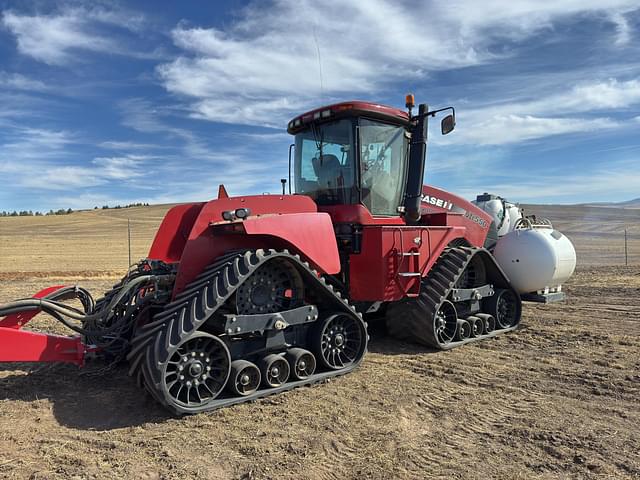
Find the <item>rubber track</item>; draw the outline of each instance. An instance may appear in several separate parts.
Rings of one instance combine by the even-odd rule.
[[[214,399],[204,407],[186,409],[172,405],[167,400],[161,386],[164,367],[177,346],[185,341],[211,317],[251,275],[255,270],[266,262],[278,258],[284,259],[296,265],[302,276],[307,288],[312,285],[326,299],[330,309],[345,312],[361,322],[366,330],[361,314],[313,269],[297,255],[292,255],[287,251],[265,250],[264,249],[227,253],[209,266],[182,292],[146,325],[140,329],[132,340],[132,348],[127,357],[130,365],[129,375],[135,377],[138,385],[145,388],[157,401],[177,414],[196,413],[245,402],[300,386],[313,384],[331,377],[346,374],[358,366],[362,359],[342,370],[317,373],[305,380],[289,382],[281,387],[259,390],[250,396]]]
[[[518,325],[520,318],[516,324],[506,329],[497,329],[487,334],[459,341],[453,341],[443,346],[438,342],[434,328],[434,316],[442,304],[449,296],[456,283],[475,255],[485,253],[490,256],[486,249],[461,246],[446,249],[423,280],[418,298],[405,300],[391,304],[387,312],[387,327],[389,334],[401,340],[425,345],[440,350],[448,350],[465,344],[482,340],[516,329]]]

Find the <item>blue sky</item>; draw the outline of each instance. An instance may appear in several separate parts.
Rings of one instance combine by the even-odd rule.
[[[221,181],[232,194],[277,192],[287,169],[286,121],[298,113],[323,104],[355,98],[402,106],[406,91],[434,107],[454,105],[459,118],[455,133],[441,138],[433,125],[425,181],[471,198],[485,190],[501,194],[515,201],[549,203],[620,201],[640,197],[640,1],[565,0],[556,2],[503,0],[428,2],[373,0],[353,2],[330,1],[220,2],[0,1],[0,210],[78,208],[136,202],[165,203],[213,198]]]

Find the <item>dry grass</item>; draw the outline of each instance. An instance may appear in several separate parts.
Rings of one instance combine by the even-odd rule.
[[[581,256],[581,266],[566,288],[571,298],[562,305],[525,305],[522,330],[491,340],[440,354],[378,336],[374,330],[368,358],[356,372],[325,384],[223,410],[180,419],[171,418],[141,393],[123,370],[98,378],[84,376],[73,367],[30,368],[26,365],[5,365],[0,374],[0,478],[240,478],[244,479],[415,478],[639,478],[640,466],[637,447],[640,436],[640,332],[637,315],[640,311],[640,267],[601,266],[600,262],[620,263],[609,245],[588,222],[573,221],[565,209],[565,221],[555,223],[561,230],[566,227]],[[140,224],[134,250],[142,257],[164,207],[152,208],[153,219],[144,220],[145,210],[90,212],[52,218],[0,219],[1,258],[0,302],[29,294],[48,283],[78,281],[99,292],[110,287],[113,273],[123,271],[126,265],[126,243],[120,240],[124,217]],[[47,269],[66,274],[46,278]],[[615,211],[605,223],[612,228]],[[103,272],[99,278],[82,272]],[[32,258],[39,259],[38,269],[32,266]],[[41,328],[52,324],[40,319]],[[52,256],[50,246],[61,255]]]

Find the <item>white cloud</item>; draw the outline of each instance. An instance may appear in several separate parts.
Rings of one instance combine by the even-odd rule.
[[[545,29],[552,28],[555,21],[579,14],[618,19],[619,26],[624,13],[638,4],[630,0],[572,0],[553,2],[490,0],[479,2],[472,0],[457,0],[445,3],[374,0],[356,3],[279,0],[266,7],[251,4],[236,21],[224,29],[192,27],[182,24],[172,31],[173,42],[185,52],[171,62],[158,66],[158,73],[167,91],[191,99],[192,116],[220,122],[280,126],[293,114],[320,102],[322,96],[343,97],[347,94],[372,95],[397,80],[417,82],[431,71],[448,70],[496,61],[504,57],[491,53],[507,39],[520,40]],[[318,55],[321,59],[322,81],[319,72]]]
[[[125,11],[116,11],[99,8],[66,8],[48,15],[28,15],[9,10],[2,14],[2,25],[16,37],[18,52],[50,65],[62,65],[71,63],[78,51],[85,51],[141,57],[158,57],[153,53],[142,53],[118,40],[114,33],[101,32],[101,27],[108,26],[122,32],[122,29],[137,32],[144,24],[144,18],[140,15]]]
[[[44,82],[30,78],[21,74],[4,72],[0,71],[0,87],[14,90],[37,91],[45,91],[49,89]]]

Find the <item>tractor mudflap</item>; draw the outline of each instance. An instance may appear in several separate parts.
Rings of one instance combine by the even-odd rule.
[[[0,320],[0,362],[25,362],[72,363],[80,366],[84,365],[85,356],[92,348],[85,345],[80,335],[70,336],[64,336],[21,329],[41,311],[34,309],[24,312],[8,315]],[[66,286],[55,286],[46,288],[35,294],[32,298],[43,298],[56,292]]]

